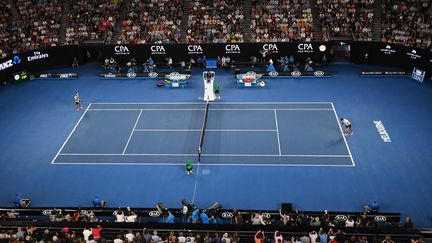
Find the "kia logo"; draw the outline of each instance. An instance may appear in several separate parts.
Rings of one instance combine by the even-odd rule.
[[[387,220],[385,216],[379,215],[377,216],[375,216],[374,220],[377,222],[386,222],[386,220]]]
[[[299,71],[295,71],[291,72],[291,75],[294,76],[300,76],[301,74],[301,72]]]
[[[224,212],[223,214],[222,212],[222,217],[225,218],[233,218],[233,213],[229,212]]]
[[[149,214],[150,217],[159,217],[160,216],[160,212],[158,211],[150,211]]]
[[[245,74],[251,76],[255,76],[256,74],[256,73],[252,71],[249,71]]]
[[[151,72],[147,75],[150,77],[154,78],[158,76],[158,73],[155,72]]]
[[[270,219],[271,217],[271,215],[267,213],[263,213],[265,214],[262,214],[262,217],[266,219]]]
[[[127,77],[130,78],[135,78],[136,77],[136,73],[127,73]]]
[[[269,72],[268,75],[272,77],[275,77],[279,75],[279,73],[277,72]]]
[[[316,76],[323,76],[324,74],[324,72],[322,71],[315,71],[314,74]]]
[[[347,216],[343,215],[336,215],[335,218],[337,221],[342,221],[340,222],[344,221],[343,222],[347,220]]]

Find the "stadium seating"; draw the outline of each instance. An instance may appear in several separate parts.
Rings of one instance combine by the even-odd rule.
[[[381,26],[382,30],[382,35],[381,42],[397,43],[427,49],[431,48],[432,38],[432,31],[431,8],[429,0],[383,0],[381,8],[382,12],[382,22]]]
[[[353,37],[354,40],[367,41],[372,41],[373,6],[374,0],[366,0],[362,1],[354,0],[317,0],[317,6],[319,10],[319,18],[322,28],[323,35],[321,40],[327,41],[333,37]]]
[[[218,1],[204,0],[193,0],[188,22],[187,41],[190,43],[227,43],[243,42],[243,34],[242,30],[244,22],[243,7],[243,1],[239,0],[222,0]]]
[[[68,14],[68,26],[66,30],[65,45],[80,44],[82,41],[90,39],[100,39],[107,43],[111,42],[113,38],[115,24],[118,17],[118,9],[120,4],[118,1],[94,0],[96,1],[76,0],[71,3],[71,9]]]
[[[183,13],[182,8],[183,4],[182,0],[143,0],[132,0],[130,3],[128,13],[124,20],[122,20],[122,27],[121,34],[116,42],[119,44],[124,44],[167,43],[178,43],[180,39],[180,26]]]
[[[283,0],[279,1],[269,0],[253,0],[251,12],[252,23],[251,27],[252,33],[252,40],[258,42],[277,42],[300,41],[309,41],[313,40],[313,26],[311,9],[307,0]]]

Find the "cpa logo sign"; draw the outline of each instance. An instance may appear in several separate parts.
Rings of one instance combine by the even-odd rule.
[[[229,45],[225,45],[225,53],[240,53],[240,49],[239,45],[235,44],[227,44]]]
[[[128,55],[130,54],[129,50],[127,46],[116,46],[114,47],[115,55]]]
[[[164,46],[160,45],[153,45],[150,47],[151,53],[152,54],[166,54],[166,52]]]
[[[314,51],[313,48],[312,44],[310,43],[302,43],[298,45],[298,53],[312,53]]]
[[[203,52],[202,47],[199,45],[189,45],[187,46],[188,52],[188,54],[202,54]]]
[[[278,51],[278,48],[276,44],[264,44],[263,46],[263,50],[268,51],[275,53],[279,52]]]

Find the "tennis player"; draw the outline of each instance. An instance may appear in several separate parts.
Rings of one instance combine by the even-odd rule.
[[[191,161],[192,160],[188,160],[186,164],[186,171],[188,175],[192,174],[193,169],[193,165]]]
[[[78,111],[83,108],[81,104],[80,96],[78,92],[76,92],[74,96],[76,106],[76,110]]]
[[[353,135],[353,131],[352,129],[351,122],[347,119],[342,117],[341,120],[341,124],[345,126],[345,128],[344,135],[347,136],[349,131],[350,135]]]

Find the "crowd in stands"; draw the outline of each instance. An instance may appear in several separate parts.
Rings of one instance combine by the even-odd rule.
[[[60,21],[62,12],[62,3],[57,0],[19,0],[15,3],[20,17],[19,21],[13,18],[11,11],[11,7],[5,0],[0,8],[2,20],[0,24],[0,45],[2,46],[1,57],[6,56],[5,52],[12,53],[16,53],[48,46],[56,46],[59,42]]]
[[[251,242],[262,243],[266,242],[283,243],[315,243],[319,242],[326,243],[366,243],[370,242],[379,243],[395,243],[391,236],[387,235],[383,237],[377,236],[366,236],[359,233],[351,235],[346,234],[341,230],[336,231],[332,229],[326,230],[322,228],[320,230],[300,233],[296,234],[287,234],[279,231],[271,232],[257,231],[255,235],[241,236],[236,232],[215,233],[203,232],[189,232],[177,231],[161,232],[144,228],[143,230],[129,230],[125,231],[119,230],[115,236],[107,235],[101,226],[97,225],[93,227],[81,229],[73,229],[66,227],[59,230],[55,229],[43,229],[30,225],[27,227],[19,227],[14,230],[0,230],[0,240],[12,242],[70,242],[87,243],[106,242],[108,239],[115,243],[133,242],[136,243],[156,243],[160,242],[175,243],[184,243],[188,242],[193,243],[228,243]],[[424,239],[417,236],[410,239],[410,243],[425,243]]]
[[[319,18],[322,28],[322,41],[329,41],[331,37],[348,37],[353,36],[354,40],[363,41],[372,41],[372,32],[373,16],[374,0],[317,0],[317,7],[319,11]]]
[[[258,42],[278,42],[301,41],[309,41],[313,40],[313,26],[311,9],[307,0],[252,0],[251,15],[251,36],[253,41]]]
[[[66,30],[65,45],[74,45],[82,43],[82,41],[90,39],[96,39],[103,40],[107,43],[110,43],[113,39],[116,21],[118,17],[118,10],[122,0],[90,0],[92,1],[84,0],[75,0],[71,2],[70,10],[67,17],[68,28]]]
[[[10,47],[12,43],[10,38],[10,34],[8,31],[10,20],[12,19],[11,6],[12,5],[8,4],[7,0],[1,0],[0,3],[0,58],[4,58],[8,55],[7,54],[8,47]]]
[[[397,43],[427,49],[431,48],[432,38],[432,25],[430,0],[383,0],[381,5],[382,15],[382,23],[381,21],[382,35],[381,40],[382,42]]]
[[[183,14],[182,8],[183,4],[183,0],[131,0],[128,13],[126,17],[122,22],[122,30],[119,38],[116,42],[119,44],[127,44],[131,43],[135,44],[154,43],[178,43],[180,40],[180,26]]]
[[[188,28],[186,40],[190,43],[231,43],[242,42],[244,41],[242,28],[244,24],[243,5],[243,0],[219,0],[215,1],[211,0],[193,0],[188,21]]]

